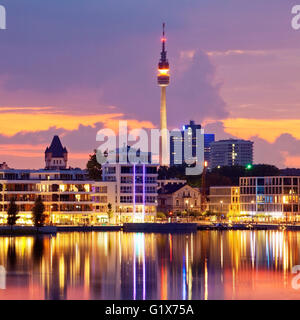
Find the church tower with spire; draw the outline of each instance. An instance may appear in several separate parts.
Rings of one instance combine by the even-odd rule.
[[[66,147],[63,147],[59,137],[55,135],[50,146],[46,148],[45,153],[45,169],[48,170],[58,170],[65,169],[67,168],[68,154]]]

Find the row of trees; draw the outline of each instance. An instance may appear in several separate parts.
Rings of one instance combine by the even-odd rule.
[[[276,167],[272,165],[262,164],[246,166],[226,166],[218,168],[215,168],[206,172],[206,188],[209,188],[211,186],[228,186],[239,185],[239,177],[254,176],[277,176],[281,174],[281,171]],[[188,180],[187,181],[188,184],[194,187],[202,187],[202,174],[197,175],[193,176],[187,176],[185,173],[186,165],[176,165],[178,166],[164,167],[159,167],[159,179],[165,179],[176,178]]]
[[[35,201],[35,202],[34,206],[32,210],[32,219],[35,227],[41,227],[43,226],[45,222],[46,216],[44,213],[45,209],[45,207],[40,196],[39,195]],[[18,217],[19,210],[18,206],[17,206],[14,198],[10,200],[10,203],[7,212],[7,224],[11,226],[14,226],[19,218],[21,217],[19,215]]]

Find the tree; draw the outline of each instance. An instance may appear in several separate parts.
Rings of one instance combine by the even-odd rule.
[[[44,224],[46,216],[44,213],[45,209],[45,207],[42,201],[41,196],[38,196],[35,202],[34,206],[32,210],[32,216],[33,222],[36,227],[42,227]]]
[[[14,226],[19,218],[21,217],[17,215],[19,211],[18,206],[17,206],[14,198],[13,197],[10,201],[7,213],[7,224],[11,226]]]
[[[165,219],[166,218],[166,214],[163,212],[157,212],[156,218],[161,219]]]
[[[112,204],[110,203],[109,202],[107,208],[108,206],[107,216],[108,214],[108,218],[109,224],[112,217],[113,217]]]
[[[94,154],[90,155],[89,156],[89,161],[87,162],[86,169],[87,169],[89,178],[96,181],[100,181],[102,178],[102,167],[100,163],[98,162],[97,157],[97,151],[99,157],[104,157],[96,150],[94,150]]]
[[[246,175],[249,176],[279,176],[280,174],[280,169],[273,165],[263,164],[256,164],[258,165],[253,165],[251,169],[249,170],[247,170]]]

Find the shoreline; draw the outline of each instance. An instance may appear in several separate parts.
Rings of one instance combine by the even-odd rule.
[[[230,225],[226,223],[212,224],[188,223],[126,223],[123,225],[111,225],[89,226],[46,226],[39,228],[32,226],[0,226],[0,236],[36,235],[55,235],[62,232],[117,232],[121,231],[125,232],[158,233],[193,233],[199,231],[236,231],[241,230],[250,231],[259,230],[263,231],[274,230],[283,231],[281,230],[292,231],[300,231],[300,225],[296,225],[290,224],[286,225],[272,224],[236,224]]]

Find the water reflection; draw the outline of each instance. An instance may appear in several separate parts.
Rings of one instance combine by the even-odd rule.
[[[29,237],[0,237],[0,264],[7,269],[6,290],[0,290],[0,299],[132,299],[136,300],[147,299],[272,299],[300,299],[300,292],[291,288],[291,270],[294,265],[300,264],[300,232],[268,231],[202,231],[195,234],[171,234],[115,233],[98,232],[88,233],[61,233],[54,237],[49,236]]]

